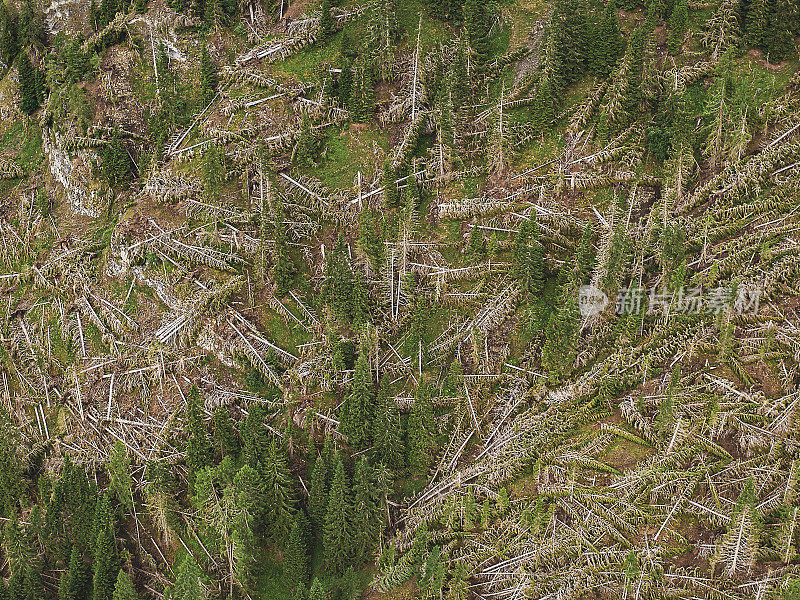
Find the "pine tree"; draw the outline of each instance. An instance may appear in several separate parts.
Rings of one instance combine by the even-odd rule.
[[[291,587],[296,587],[304,588],[308,579],[310,572],[310,558],[308,550],[308,541],[306,533],[308,527],[307,523],[302,522],[307,520],[302,510],[298,510],[295,515],[288,541],[284,563],[284,571],[287,581]]]
[[[676,56],[680,51],[683,41],[684,36],[688,26],[688,13],[687,0],[676,0],[675,6],[669,20],[669,31],[667,43],[669,52],[672,56]]]
[[[120,570],[116,582],[113,596],[113,600],[139,600],[138,596],[133,586],[133,584],[130,578],[124,570]]]
[[[194,384],[187,395],[187,422],[185,432],[188,438],[186,446],[186,464],[189,470],[190,481],[194,479],[195,474],[207,466],[211,464],[212,452],[211,442],[208,438],[206,427],[200,409],[200,395],[198,389]]]
[[[403,467],[403,455],[402,440],[400,434],[400,420],[399,409],[395,400],[389,396],[390,379],[387,372],[383,374],[377,397],[373,427],[373,443],[376,454],[382,463],[394,469]]]
[[[201,101],[204,106],[209,104],[215,97],[218,84],[218,78],[216,66],[210,56],[205,42],[203,42],[201,48],[200,79],[200,85]]]
[[[368,360],[362,349],[355,364],[355,371],[350,393],[345,400],[340,413],[341,431],[348,439],[351,448],[357,452],[369,446],[372,423],[372,404],[374,396],[370,383],[371,377]]]
[[[351,522],[351,513],[352,507],[349,483],[341,457],[337,457],[335,471],[329,495],[324,530],[323,544],[325,560],[332,572],[341,575],[345,570],[351,559],[353,546]]]

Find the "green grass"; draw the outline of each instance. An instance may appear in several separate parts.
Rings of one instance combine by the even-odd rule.
[[[377,143],[380,148],[387,149],[388,145],[388,133],[379,130],[356,125],[328,128],[323,139],[323,149],[320,155],[318,166],[308,170],[308,173],[320,179],[324,185],[333,188],[352,188],[359,168],[366,179],[370,175],[365,168],[371,163],[373,152],[373,144]]]

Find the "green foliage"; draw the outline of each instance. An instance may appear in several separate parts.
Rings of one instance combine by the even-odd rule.
[[[218,203],[221,199],[222,189],[227,177],[226,158],[224,150],[220,145],[213,143],[203,152],[202,165],[202,174],[203,192],[208,202],[214,204]]]
[[[409,465],[420,471],[426,471],[432,464],[435,445],[434,437],[437,432],[435,431],[434,412],[429,390],[426,384],[421,382],[415,392],[415,396],[408,422],[408,438],[407,445]]]
[[[227,407],[220,406],[213,412],[213,445],[219,458],[226,456],[230,456],[237,459],[241,450],[239,438]]]
[[[323,38],[332,35],[336,29],[334,20],[331,11],[332,5],[331,0],[322,0],[321,7],[320,6],[321,13],[320,30]]]
[[[120,504],[129,512],[133,512],[132,480],[129,470],[130,464],[130,460],[126,446],[120,440],[116,440],[112,449],[110,461],[108,465],[109,482],[109,486]]]
[[[674,56],[678,54],[683,43],[683,39],[685,35],[688,25],[688,13],[687,0],[677,0],[669,21],[669,31],[667,43],[670,54]]]
[[[17,63],[20,87],[20,109],[26,114],[31,115],[39,108],[42,95],[41,87],[43,82],[36,69],[32,66],[27,52],[23,51],[18,54]]]
[[[186,445],[186,464],[189,470],[190,480],[193,480],[197,472],[210,465],[212,456],[212,448],[203,419],[200,404],[200,395],[198,387],[193,384],[187,396],[187,419],[185,433],[188,439]]]
[[[307,535],[309,525],[303,511],[299,509],[295,514],[287,545],[284,562],[284,573],[291,587],[304,588],[309,577],[310,571],[309,541]]]
[[[133,586],[133,584],[130,578],[124,570],[120,570],[118,574],[114,589],[113,600],[138,600],[138,596]]]
[[[361,351],[355,365],[355,371],[350,392],[342,406],[340,413],[341,432],[347,437],[352,450],[359,451],[369,447],[372,428],[374,394],[371,383],[371,375],[367,356]]]
[[[319,143],[311,127],[311,122],[307,114],[303,114],[302,121],[297,143],[293,155],[293,162],[299,166],[304,167],[312,167],[316,165],[316,160],[319,150]]]
[[[344,573],[353,555],[354,543],[353,537],[355,533],[350,526],[352,518],[352,503],[349,479],[346,474],[341,457],[337,457],[335,470],[328,499],[327,512],[325,516],[323,543],[325,561],[331,571],[337,574]]]
[[[122,142],[121,136],[118,126],[115,125],[111,140],[104,148],[102,158],[102,174],[111,186],[117,186],[128,178],[131,168],[131,163],[129,155]]]
[[[389,394],[390,377],[385,373],[382,378],[376,401],[372,435],[374,449],[377,457],[384,465],[396,469],[403,466],[404,452],[401,435],[399,409],[395,400]]]
[[[176,570],[176,579],[174,587],[164,596],[169,600],[200,600],[207,597],[202,578],[202,573],[200,569],[192,555],[187,553]]]
[[[200,80],[200,96],[201,102],[204,106],[209,104],[214,98],[216,94],[218,83],[218,78],[216,66],[211,58],[205,43],[203,43],[201,47]]]
[[[309,513],[313,525],[316,530],[321,532],[325,522],[325,517],[327,509],[328,493],[328,470],[326,461],[323,457],[319,457],[314,460],[314,465],[311,474],[311,479],[309,491]]]

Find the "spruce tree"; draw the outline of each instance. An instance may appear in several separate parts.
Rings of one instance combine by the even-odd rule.
[[[285,226],[284,225],[285,218],[282,205],[279,200],[275,199],[273,203],[274,209],[273,235],[274,237],[274,251],[272,259],[272,276],[276,286],[276,295],[280,297],[286,295],[291,287],[296,269],[293,261],[289,253]]]
[[[138,596],[133,586],[133,584],[130,578],[124,570],[120,570],[118,574],[114,590],[113,600],[139,600]]]
[[[351,526],[351,513],[352,507],[349,483],[341,457],[337,457],[335,471],[328,499],[327,512],[325,516],[323,543],[325,561],[332,572],[341,575],[351,561],[353,546],[352,536],[354,532]]]
[[[130,461],[126,447],[120,440],[116,440],[113,446],[111,457],[108,467],[109,481],[109,488],[112,490],[118,501],[129,513],[133,513],[132,479],[129,471]]]
[[[527,287],[529,292],[535,295],[540,295],[544,292],[545,276],[544,249],[540,240],[540,232],[537,224],[535,220],[531,220],[531,228],[530,245],[527,266]]]
[[[319,457],[314,461],[314,465],[311,475],[311,481],[309,491],[309,515],[315,530],[321,532],[325,522],[325,516],[327,508],[328,490],[327,480],[328,474],[326,461],[323,457]]]
[[[218,79],[216,67],[211,58],[205,43],[203,41],[201,48],[200,79],[200,87],[201,101],[204,106],[209,104],[213,100],[215,96],[218,84]]]
[[[521,222],[513,243],[512,248],[511,273],[517,280],[524,281],[528,270],[529,252],[530,239],[532,231],[532,222],[529,218]]]
[[[336,27],[331,11],[332,5],[330,0],[323,0],[320,8],[321,12],[320,29],[323,39],[335,33]]]
[[[383,520],[383,509],[379,486],[372,468],[366,458],[362,456],[356,463],[353,485],[353,522],[352,527],[354,534],[355,563],[359,564],[366,560],[370,560],[377,546]]]
[[[283,544],[287,538],[292,524],[292,513],[295,501],[294,492],[292,485],[293,481],[287,465],[287,460],[284,450],[278,443],[277,439],[273,437],[265,464],[261,464],[261,474],[264,480],[264,488],[266,512],[265,517],[268,529],[268,534],[273,542],[277,544]]]
[[[382,184],[384,196],[384,207],[388,209],[397,207],[400,197],[397,185],[397,177],[392,166],[391,159],[387,157],[383,163]]]
[[[402,441],[400,433],[400,420],[399,409],[395,400],[389,396],[390,379],[388,373],[384,373],[377,396],[373,426],[373,443],[376,454],[381,462],[391,468],[399,468],[403,466],[403,454]]]
[[[319,579],[315,577],[309,591],[308,600],[327,600],[326,594],[322,584]]]
[[[219,457],[230,456],[234,459],[238,457],[241,449],[239,439],[229,412],[227,408],[223,406],[219,406],[213,413],[213,445]]]
[[[667,43],[669,52],[672,56],[676,56],[680,51],[685,33],[688,26],[688,13],[687,0],[676,0],[675,6],[669,20],[669,31]]]
[[[202,579],[202,572],[191,554],[187,553],[181,563],[176,570],[176,581],[172,591],[171,600],[197,600],[205,597]]]
[[[113,536],[113,527],[100,527],[95,547],[94,571],[93,584],[93,600],[112,600],[118,569],[115,547]]]
[[[308,527],[307,523],[302,522],[307,520],[302,510],[298,510],[295,514],[286,549],[284,564],[284,571],[287,581],[291,587],[298,587],[302,588],[306,585],[310,572],[310,559],[308,547],[308,541],[306,533]]]
[[[62,573],[58,595],[58,600],[82,600],[89,592],[89,584],[91,580],[91,573],[89,564],[84,561],[82,554],[77,545],[73,545],[70,556],[68,568],[66,572]]]
[[[599,26],[599,38],[597,46],[600,50],[595,59],[595,74],[601,77],[605,77],[615,68],[618,61],[625,51],[625,41],[622,34],[617,13],[617,8],[615,0],[609,0],[605,7],[602,19]]]
[[[480,70],[488,57],[488,41],[489,17],[486,0],[466,0],[463,5],[464,24],[471,53],[473,64],[476,69]]]
[[[197,386],[193,384],[187,396],[187,421],[185,431],[188,438],[186,446],[186,464],[189,470],[190,481],[193,481],[195,474],[207,466],[211,464],[212,448],[202,416],[200,405],[200,395]]]
[[[415,396],[408,422],[408,441],[407,445],[409,457],[408,456],[409,465],[420,471],[427,471],[433,461],[434,439],[434,411],[430,398],[430,394],[426,384],[422,381],[415,391]]]
[[[0,2],[0,35],[0,57],[4,63],[8,66],[12,65],[19,51],[18,36],[18,18],[13,5],[7,6],[5,2]]]
[[[482,232],[476,224],[471,229],[468,242],[467,255],[474,259],[483,255],[485,251],[485,241]]]
[[[28,52],[23,50],[18,57],[17,62],[20,90],[20,109],[28,115],[33,114],[39,107],[39,96],[37,93],[37,85],[38,85],[36,73],[29,59]]]
[[[294,163],[299,166],[309,168],[315,166],[315,161],[317,153],[318,145],[317,141],[311,127],[311,123],[307,114],[303,114],[301,126],[296,146],[294,152]]]
[[[367,358],[362,349],[356,362],[353,383],[349,394],[345,400],[340,413],[341,431],[347,437],[352,450],[359,451],[369,446],[372,420],[372,404],[374,396],[370,382],[371,375]]]
[[[111,186],[117,186],[125,180],[130,172],[131,164],[129,156],[122,142],[121,136],[118,126],[115,125],[110,142],[105,146],[102,156],[102,174]]]

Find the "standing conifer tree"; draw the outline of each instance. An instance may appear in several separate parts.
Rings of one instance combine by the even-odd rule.
[[[138,596],[133,586],[133,584],[130,578],[124,570],[120,570],[116,580],[113,597],[113,600],[139,600]]]
[[[377,397],[373,427],[373,443],[377,456],[382,463],[392,468],[401,468],[403,461],[403,455],[402,440],[400,436],[400,420],[399,409],[395,400],[389,396],[390,379],[388,373],[384,373],[381,382]]]
[[[353,543],[352,539],[351,516],[352,505],[348,480],[341,457],[337,457],[335,471],[328,499],[327,513],[325,517],[323,544],[325,560],[332,572],[341,575],[349,564],[352,556]]]
[[[372,426],[372,404],[374,397],[372,389],[369,365],[366,355],[362,349],[355,364],[355,371],[350,393],[345,400],[340,413],[341,429],[342,433],[347,436],[351,448],[357,452],[369,446]]]
[[[409,455],[408,460],[410,465],[419,471],[427,471],[433,461],[433,450],[435,445],[433,440],[434,432],[434,413],[429,391],[425,383],[421,382],[415,392],[415,396],[408,422],[408,441],[407,446]]]
[[[676,0],[675,6],[669,20],[669,30],[667,44],[669,52],[672,56],[676,56],[680,51],[688,24],[688,13],[687,0]]]
[[[186,449],[186,464],[189,470],[189,477],[192,482],[196,474],[211,463],[212,448],[202,416],[199,403],[200,399],[199,389],[193,384],[187,396],[187,419],[185,432],[188,438]]]
[[[39,107],[39,96],[37,89],[38,82],[35,70],[31,64],[27,51],[24,50],[18,54],[17,62],[20,90],[20,108],[25,114],[30,115],[34,113]]]
[[[328,473],[326,461],[322,456],[316,458],[311,475],[311,480],[309,492],[309,514],[315,531],[321,533],[324,526],[325,518],[327,507],[328,489],[327,482]]]
[[[303,510],[298,510],[295,515],[288,541],[284,563],[284,572],[290,587],[298,587],[303,588],[308,580],[310,569],[310,559],[308,551],[308,540],[306,536],[306,532],[308,528],[307,520]]]
[[[205,43],[203,41],[201,48],[200,79],[200,86],[201,102],[204,106],[209,104],[213,99],[216,93],[218,83],[218,79],[216,67],[211,58]]]

